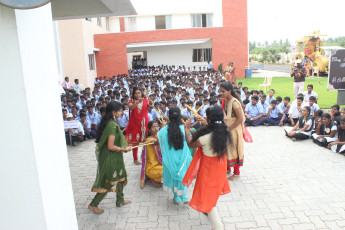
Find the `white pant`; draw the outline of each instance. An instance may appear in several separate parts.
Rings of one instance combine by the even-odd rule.
[[[296,99],[298,94],[303,93],[304,86],[304,82],[294,82],[294,89],[293,87],[294,93],[294,98]]]
[[[336,152],[337,148],[338,145],[334,145],[332,146],[331,147],[332,151],[335,152]],[[340,148],[339,153],[340,153],[344,151],[345,151],[345,145],[344,145]]]
[[[211,224],[213,230],[223,230],[224,228],[224,227],[218,215],[218,212],[216,207],[215,207],[211,210],[212,211],[208,213],[208,218]]]

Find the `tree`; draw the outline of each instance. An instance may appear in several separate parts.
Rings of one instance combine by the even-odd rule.
[[[289,38],[286,38],[284,46],[285,44],[286,47],[290,47],[291,45],[288,39]]]

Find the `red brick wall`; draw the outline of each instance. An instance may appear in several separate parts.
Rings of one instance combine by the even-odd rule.
[[[212,47],[213,65],[216,70],[221,62],[225,68],[228,61],[233,61],[236,68],[236,76],[241,78],[245,77],[245,68],[248,64],[248,41],[247,18],[247,0],[223,0],[223,27],[199,28],[148,31],[132,32],[126,32],[106,34],[94,35],[95,47],[101,50],[96,52],[97,72],[98,76],[105,76],[110,77],[119,74],[127,73],[127,51],[126,44],[131,43],[150,42],[161,41],[199,39],[212,39]],[[122,22],[123,25],[123,17]],[[121,27],[121,19],[120,24]]]

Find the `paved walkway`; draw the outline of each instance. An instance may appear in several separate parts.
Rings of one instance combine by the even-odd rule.
[[[220,198],[217,206],[222,220],[225,225],[225,229],[302,229],[345,229],[345,157],[317,146],[309,140],[294,143],[283,135],[283,128],[277,127],[248,127],[255,142],[250,144],[245,144],[245,164],[241,171],[241,177],[236,181],[230,183],[231,193]],[[212,229],[206,217],[185,205],[176,206],[172,202],[172,196],[159,189],[154,189],[149,181],[142,191],[139,186],[140,167],[133,164],[131,153],[127,153],[125,160],[129,182],[124,191],[126,199],[131,199],[134,203],[120,208],[115,207],[115,194],[109,194],[99,207],[106,209],[104,214],[98,216],[90,212],[87,207],[94,195],[90,190],[95,178],[96,164],[94,152],[95,146],[94,141],[88,141],[76,147],[68,147],[70,164],[79,229],[109,230],[114,229],[173,229],[192,230]],[[188,188],[188,196],[191,197],[193,188]]]

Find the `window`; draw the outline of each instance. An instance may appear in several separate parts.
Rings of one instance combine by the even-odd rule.
[[[155,16],[155,20],[156,28],[157,30],[162,29],[171,29],[171,15],[166,15],[168,16]]]
[[[110,31],[109,30],[109,17],[106,17],[105,22],[106,20],[106,30]]]
[[[125,23],[125,31],[128,32],[132,32],[137,30],[136,27],[136,17],[126,17],[124,21]]]
[[[91,18],[85,18],[85,20],[91,22]]]
[[[191,15],[192,19],[192,27],[212,27],[213,25],[213,14],[193,14]]]
[[[206,48],[202,49],[193,49],[193,62],[207,62],[212,60],[212,48]]]
[[[101,27],[102,27],[102,20],[99,16],[97,19],[97,25]]]
[[[90,54],[88,55],[89,59],[89,66],[90,70],[95,70],[94,55],[95,54]]]

